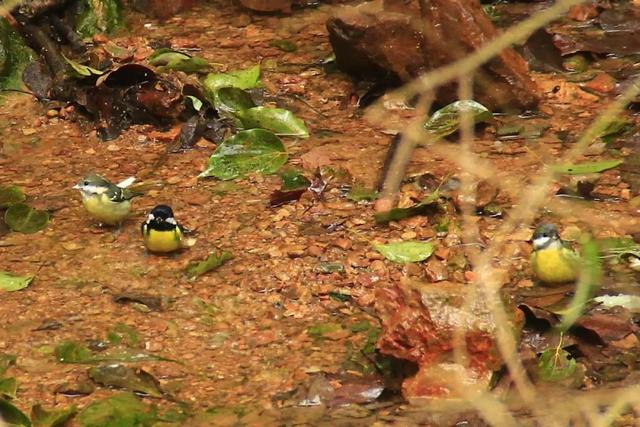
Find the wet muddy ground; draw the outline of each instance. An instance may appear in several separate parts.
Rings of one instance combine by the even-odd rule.
[[[115,141],[100,142],[91,123],[57,116],[25,95],[7,95],[0,110],[1,143],[0,184],[21,186],[34,206],[52,210],[52,221],[44,231],[31,235],[12,233],[0,236],[0,269],[36,277],[25,291],[0,294],[0,352],[17,355],[17,365],[10,370],[19,383],[17,406],[25,409],[38,402],[48,407],[82,406],[115,392],[99,387],[87,397],[69,397],[55,391],[87,380],[87,365],[57,363],[53,349],[66,339],[98,346],[119,323],[135,329],[140,341],[130,347],[177,361],[148,361],[135,364],[155,376],[174,401],[186,402],[193,413],[213,407],[225,407],[215,425],[231,425],[239,419],[248,424],[331,422],[332,416],[359,426],[388,419],[411,424],[417,419],[393,402],[339,408],[326,415],[324,405],[302,408],[294,404],[319,377],[366,376],[352,359],[377,334],[378,322],[373,309],[375,286],[409,277],[431,280],[438,278],[463,284],[471,278],[450,260],[461,251],[456,218],[451,216],[448,235],[431,218],[418,217],[382,226],[374,224],[372,204],[347,201],[336,178],[320,202],[304,196],[300,202],[269,209],[269,195],[280,187],[279,177],[255,175],[229,183],[197,179],[215,145],[202,141],[195,150],[166,155],[166,143],[175,132],[162,133],[145,126],[133,127]],[[356,108],[353,83],[342,73],[327,74],[317,63],[331,53],[324,26],[331,7],[302,10],[289,17],[250,15],[232,6],[204,5],[161,23],[138,17],[130,21],[130,33],[113,39],[126,44],[129,37],[172,40],[174,46],[199,47],[199,54],[221,71],[254,65],[258,59],[276,61],[278,66],[263,69],[262,81],[269,92],[276,94],[309,125],[310,139],[284,138],[291,163],[311,171],[320,164],[348,171],[355,180],[368,187],[375,185],[390,138],[388,131],[412,116],[412,110],[390,110],[388,121],[373,124]],[[556,136],[563,132],[578,134],[607,101],[551,76],[537,75],[547,116],[527,121],[550,126],[536,139],[497,140],[495,132],[504,116],[479,134],[473,148],[508,188],[495,199],[507,213],[532,176],[569,146]],[[550,197],[544,215],[563,226],[590,230],[599,237],[624,236],[640,231],[640,224],[629,187],[616,169],[602,173],[595,190],[615,198],[608,201],[575,201]],[[133,214],[120,230],[100,229],[85,213],[78,193],[70,187],[91,170],[117,182],[131,175],[165,183],[134,202]],[[179,221],[197,232],[195,246],[176,255],[160,256],[146,253],[138,229],[150,209],[160,203],[171,204]],[[530,288],[533,284],[528,264],[530,228],[525,226],[510,236],[495,236],[500,218],[476,217],[484,243],[508,241],[497,265],[507,271],[506,287]],[[432,238],[436,245],[436,255],[425,264],[400,265],[387,261],[371,247],[374,242]],[[410,166],[410,175],[429,173],[441,180],[462,172],[445,157],[459,148],[452,142],[447,155],[425,148],[417,149]],[[235,258],[216,271],[189,282],[181,271],[189,262],[205,258],[214,247],[231,251]],[[114,300],[124,293],[160,297],[161,308]],[[286,54],[269,44],[274,38],[295,41],[298,51]],[[619,148],[618,155],[633,155],[633,145]],[[148,399],[162,406],[172,406],[170,399]],[[623,288],[635,290],[627,275]]]

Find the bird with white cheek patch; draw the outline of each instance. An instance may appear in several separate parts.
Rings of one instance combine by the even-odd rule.
[[[551,224],[542,224],[535,231],[533,235],[533,247],[534,251],[531,256],[531,267],[536,277],[544,284],[550,285],[573,282],[577,279],[580,266],[580,259],[579,255],[565,245],[561,239],[555,225]]]
[[[143,194],[127,189],[135,180],[136,178],[130,177],[117,184],[112,183],[103,177],[94,173],[91,173],[85,177],[77,184],[72,188],[80,190],[83,204],[87,212],[101,224],[112,225],[120,225],[126,219],[130,212],[131,208],[131,199]]]
[[[183,248],[190,247],[193,243],[189,239],[185,239],[184,233],[184,229],[175,219],[171,207],[164,205],[157,205],[149,214],[147,219],[141,226],[141,231],[144,243],[146,247],[150,252],[163,253],[173,252]]]

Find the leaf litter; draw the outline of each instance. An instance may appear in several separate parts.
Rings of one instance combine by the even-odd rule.
[[[372,200],[385,139],[378,126],[367,122],[350,107],[351,81],[340,73],[324,74],[320,65],[309,67],[292,76],[278,60],[257,65],[257,56],[272,57],[269,40],[290,40],[298,50],[287,55],[315,65],[331,53],[324,34],[324,19],[310,9],[308,17],[293,15],[312,29],[285,35],[273,26],[283,18],[253,16],[250,26],[236,26],[227,15],[207,4],[185,15],[185,20],[147,29],[149,38],[172,40],[170,54],[152,68],[131,64],[108,69],[99,85],[86,81],[89,99],[117,99],[134,86],[146,109],[164,105],[170,117],[153,114],[142,119],[128,98],[126,115],[105,112],[86,104],[113,139],[106,144],[76,128],[63,105],[33,124],[33,111],[19,104],[9,114],[19,125],[0,124],[8,137],[0,146],[0,181],[19,185],[29,196],[29,206],[47,206],[59,196],[63,182],[76,182],[66,169],[68,162],[75,169],[123,170],[127,175],[154,174],[170,183],[137,202],[131,218],[115,236],[89,226],[78,199],[64,195],[61,211],[36,235],[8,234],[0,240],[0,268],[5,271],[37,271],[28,267],[38,262],[37,280],[19,292],[5,293],[0,313],[6,324],[6,348],[24,360],[15,402],[4,402],[1,410],[19,425],[29,418],[21,410],[41,401],[48,407],[69,407],[66,396],[39,393],[36,383],[52,390],[63,385],[62,367],[80,379],[104,363],[131,363],[123,377],[141,370],[171,386],[179,400],[196,402],[187,415],[209,426],[219,421],[292,423],[323,418],[327,423],[353,422],[355,413],[372,424],[382,410],[366,406],[386,390],[399,394],[399,389],[382,387],[379,376],[360,383],[342,372],[386,372],[378,342],[387,333],[380,328],[379,308],[388,284],[411,278],[425,281],[438,265],[460,288],[470,281],[472,248],[495,241],[505,241],[505,252],[494,262],[514,261],[505,284],[507,291],[525,300],[528,328],[542,318],[542,340],[533,368],[541,360],[543,376],[554,379],[582,366],[593,368],[599,378],[612,378],[616,367],[621,375],[633,369],[618,360],[636,351],[630,301],[601,299],[606,295],[625,296],[624,289],[604,280],[600,290],[585,292],[575,303],[577,316],[559,341],[557,331],[576,289],[540,290],[531,281],[526,262],[530,234],[496,235],[501,217],[473,216],[480,228],[482,243],[462,245],[458,196],[437,183],[447,181],[455,166],[421,147],[412,159],[410,174],[434,176],[436,184],[422,187],[415,182],[403,182],[398,207],[377,214],[380,225],[374,224]],[[543,75],[559,92],[548,91],[553,115],[497,132],[490,112],[478,107],[479,126],[473,148],[510,187],[492,195],[506,218],[529,176],[558,155],[587,122],[585,118],[603,105],[579,94],[582,89]],[[628,133],[636,119],[627,117],[599,135],[608,150],[563,166],[565,173],[596,174],[593,191],[615,197],[587,199],[570,222],[555,216],[553,204],[545,214],[564,225],[582,220],[599,235],[630,236],[634,231],[634,218],[622,209],[635,194],[616,170],[627,166]],[[278,161],[268,165],[243,153],[239,158],[253,167],[236,169],[232,154],[221,162],[220,175],[232,185],[194,178],[234,130],[214,142],[193,131],[182,151],[167,156],[165,142],[186,110],[197,126],[219,122],[212,110],[224,104],[232,122],[245,115],[245,126],[279,127],[271,131],[293,134],[311,133],[306,140],[284,135],[273,154]],[[235,261],[221,268],[221,253],[210,256],[206,244],[174,257],[151,257],[140,250],[137,226],[155,199],[171,200],[198,229],[203,241],[233,251]],[[108,425],[111,417],[142,425],[181,419],[181,412],[164,413],[167,404],[103,389],[120,385],[104,381],[95,394],[80,403],[80,425]],[[167,66],[192,58],[178,45],[186,23],[195,29],[190,43],[203,49],[202,58],[225,58],[225,69],[213,63],[198,92],[179,88]],[[300,197],[266,210],[270,193],[286,189],[278,175],[287,165],[305,166],[303,155],[317,148],[323,150],[313,166],[299,172]],[[260,100],[249,91],[260,85],[272,93],[299,93],[320,115],[302,104],[283,115],[269,98]],[[626,262],[636,253],[632,248],[609,257],[602,267],[623,283],[629,279]],[[385,255],[373,249],[370,242],[421,242],[418,248],[392,248],[391,256],[423,261],[404,263],[385,262]],[[431,115],[433,133],[453,135],[459,128],[459,113]],[[148,59],[153,50],[142,40],[115,39],[117,45]],[[50,317],[63,326],[48,330],[46,341],[33,327]],[[316,166],[327,166],[336,172],[333,179],[312,177]],[[87,394],[93,389],[78,384],[62,386],[60,392]],[[210,270],[196,281],[185,280],[184,273],[189,265],[198,273]],[[294,398],[273,409],[273,397],[289,393]],[[41,141],[26,139],[20,126],[34,129]],[[275,116],[277,125],[265,125],[256,111]],[[383,415],[409,425],[401,410]],[[25,327],[14,318],[18,308],[32,324]],[[335,410],[347,401],[353,414],[344,416]],[[82,245],[84,251],[65,251],[61,243]],[[207,34],[213,26],[224,35],[213,42]],[[322,404],[299,408],[299,402],[329,402],[330,412]],[[160,355],[187,363],[189,369],[162,359]],[[554,108],[570,98],[572,111]],[[517,139],[492,140],[494,131]],[[54,363],[55,357],[90,365]],[[534,163],[526,150],[543,153]],[[9,205],[25,202],[11,193]],[[29,303],[35,299],[53,302],[44,306]],[[530,287],[542,295],[522,296]],[[94,27],[108,27],[105,15]],[[317,197],[304,197],[310,185]],[[89,343],[86,338],[104,336],[108,338]],[[33,361],[45,363],[38,373]],[[251,43],[232,46],[246,37]],[[161,131],[151,132],[149,122]],[[340,177],[342,169],[352,177]]]

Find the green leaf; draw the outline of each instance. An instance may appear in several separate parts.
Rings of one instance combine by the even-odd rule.
[[[4,375],[4,374],[8,369],[10,366],[15,365],[17,359],[15,355],[5,354],[0,353],[0,375]]]
[[[439,191],[435,190],[421,201],[421,202],[413,206],[406,208],[394,208],[388,211],[383,212],[379,212],[373,215],[377,223],[386,223],[418,215],[426,215],[433,212],[437,209],[439,200],[441,195]]]
[[[283,40],[279,39],[280,40],[272,40],[269,44],[270,46],[275,47],[285,52],[294,52],[298,49],[295,43],[291,41],[287,40]]]
[[[612,308],[618,306],[623,307],[627,309],[632,312],[636,313],[640,312],[640,296],[636,295],[620,294],[622,295],[605,295],[599,296],[593,299],[593,301],[598,303],[607,308]]]
[[[597,134],[604,142],[609,143],[613,142],[617,137],[628,132],[632,127],[631,123],[624,118],[614,118]]]
[[[37,55],[28,47],[23,39],[13,28],[4,17],[0,17],[0,89],[22,89],[24,85],[22,79],[22,74],[27,65],[33,61]]]
[[[152,65],[157,66],[162,70],[168,70],[181,71],[187,73],[195,73],[210,68],[209,64],[205,59],[191,56],[181,52],[166,48],[162,48],[155,51],[148,59],[149,63]]]
[[[55,355],[57,360],[62,363],[93,364],[103,362],[131,362],[159,360],[177,362],[174,360],[137,351],[127,350],[125,351],[101,353],[95,354],[85,346],[73,341],[63,341],[55,347]]]
[[[604,160],[606,161],[593,162],[571,165],[554,165],[550,168],[555,172],[561,174],[578,175],[596,173],[615,168],[624,162],[621,160]]]
[[[105,387],[113,387],[127,390],[152,397],[161,398],[165,394],[161,391],[159,382],[149,373],[141,369],[133,369],[120,364],[108,364],[95,367],[89,369],[88,374],[91,379],[96,383]]]
[[[23,203],[11,205],[5,212],[4,219],[6,224],[11,230],[27,234],[31,234],[39,231],[46,227],[49,220],[49,215],[47,211],[42,211],[34,209]]]
[[[135,328],[123,323],[119,322],[109,330],[107,334],[107,338],[110,343],[114,345],[120,345],[122,342],[124,340],[128,346],[135,347],[140,343],[140,338],[138,333]]]
[[[242,131],[222,142],[211,156],[209,160],[207,169],[198,176],[201,177],[214,177],[224,180],[228,180],[243,176],[249,173],[256,172],[264,174],[276,173],[286,162],[288,158],[285,148],[281,140],[271,132],[261,129],[254,129],[246,131]]]
[[[142,402],[132,394],[128,393],[121,393],[108,398],[97,401],[90,404],[81,411],[78,416],[78,420],[81,427],[150,427],[157,419],[155,411]]]
[[[457,131],[460,126],[461,116],[461,112],[467,112],[471,113],[474,124],[485,122],[491,120],[493,115],[488,109],[478,102],[471,100],[460,100],[448,105],[445,107],[436,111],[425,123],[424,128],[433,136],[435,140],[451,134]]]
[[[571,358],[568,352],[560,348],[556,348],[554,349],[546,349],[540,356],[538,362],[538,374],[543,381],[552,382],[564,380],[573,376],[576,371],[577,365],[575,359]]]
[[[24,289],[29,286],[32,281],[34,277],[33,275],[23,276],[17,276],[5,271],[0,271],[0,290],[11,292],[20,290]]]
[[[31,419],[34,427],[62,427],[77,413],[77,407],[74,405],[64,409],[55,409],[47,410],[39,404],[32,406],[31,413]]]
[[[203,102],[198,98],[194,96],[188,95],[185,97],[190,100],[192,104],[194,109],[199,112],[202,108],[203,106]]]
[[[287,191],[305,188],[308,188],[312,183],[304,176],[300,170],[292,168],[288,168],[290,169],[283,170],[280,175],[282,181],[281,188],[282,191]]]
[[[8,401],[0,398],[0,420],[4,421],[5,424],[9,426],[18,426],[31,427],[31,423],[28,417],[23,412],[13,405]]]
[[[55,351],[56,359],[62,363],[84,363],[93,362],[93,353],[86,347],[78,343],[71,341],[65,341],[57,345]]]
[[[259,86],[260,82],[260,64],[256,64],[256,65],[247,69],[233,71],[226,73],[212,73],[208,74],[203,82],[204,91],[207,98],[212,105],[215,105],[215,95],[218,89],[225,87],[232,87],[245,90],[254,88]]]
[[[347,195],[347,199],[357,202],[364,201],[373,201],[378,198],[379,194],[376,190],[372,189],[359,185],[354,185],[351,189]]]
[[[84,37],[90,37],[98,33],[109,33],[118,28],[122,25],[122,6],[120,0],[80,0],[80,13],[76,15],[75,28],[78,33]]]
[[[186,267],[185,271],[188,278],[194,279],[203,274],[218,268],[234,257],[230,252],[223,250],[219,252],[211,252],[205,260],[191,263]]]
[[[561,322],[555,327],[561,331],[565,331],[569,329],[582,314],[587,304],[599,287],[602,279],[602,271],[598,245],[594,239],[589,239],[581,243],[581,264],[580,271],[573,298],[566,309],[561,311],[555,311],[563,316]]]
[[[249,93],[244,90],[234,87],[224,87],[217,90],[215,96],[214,105],[217,110],[233,113],[250,108],[255,107],[255,104]]]
[[[316,338],[320,338],[328,334],[334,333],[339,331],[343,329],[341,325],[336,323],[323,323],[325,324],[320,324],[308,327],[307,330],[307,334],[311,336]]]
[[[63,56],[66,61],[71,67],[73,71],[72,77],[80,77],[80,78],[92,76],[92,75],[97,76],[104,74],[104,71],[98,70],[88,66],[79,63],[70,59],[63,55]]]
[[[8,186],[6,187],[0,187],[0,209],[8,208],[12,205],[17,204],[23,202],[26,198],[25,194],[22,191],[19,186]]]
[[[427,259],[432,254],[434,249],[432,244],[427,242],[411,241],[404,241],[385,244],[377,244],[373,247],[386,258],[392,261],[400,263],[404,263],[419,262]]]
[[[17,391],[17,383],[16,379],[12,377],[6,378],[0,378],[0,396],[11,399],[15,399]]]
[[[305,138],[309,137],[309,132],[303,121],[295,116],[292,112],[282,109],[259,106],[236,112],[236,116],[240,119],[244,128],[249,129],[259,128],[269,130],[279,135],[294,136]]]

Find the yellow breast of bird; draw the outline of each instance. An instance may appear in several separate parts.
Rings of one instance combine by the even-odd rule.
[[[167,231],[150,230],[146,229],[143,235],[143,238],[145,245],[149,251],[156,252],[171,252],[180,249],[182,246],[182,232],[177,228],[173,230]]]
[[[102,223],[113,225],[121,223],[128,215],[130,211],[130,201],[115,202],[111,201],[106,194],[89,197],[83,199],[83,205],[90,215]]]
[[[576,256],[567,249],[552,248],[539,250],[533,253],[531,259],[531,266],[537,278],[543,282],[550,283],[561,283],[575,281],[577,277],[578,269],[576,261]]]

